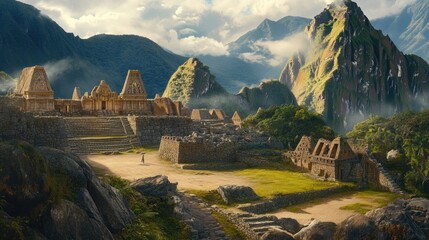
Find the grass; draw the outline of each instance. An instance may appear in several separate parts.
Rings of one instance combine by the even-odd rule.
[[[350,204],[339,208],[342,210],[348,210],[353,211],[357,213],[364,214],[374,208],[373,207],[373,206],[369,204],[361,203],[353,203],[355,204]]]
[[[141,147],[134,147],[132,150],[133,152],[138,153],[145,152],[143,153],[156,152],[159,150],[159,146],[143,146]]]
[[[134,223],[127,226],[120,233],[115,235],[115,239],[151,239],[162,240],[175,239],[179,240],[184,239],[189,239],[189,230],[186,225],[177,218],[174,214],[174,203],[167,198],[161,199],[154,198],[143,196],[139,194],[129,186],[129,182],[119,177],[113,176],[104,176],[103,178],[107,183],[116,188],[126,197],[132,209],[136,216]]]
[[[252,187],[258,195],[264,198],[269,198],[278,195],[324,189],[329,188],[343,186],[355,186],[351,183],[324,181],[317,180],[306,176],[302,173],[298,172],[278,170],[268,169],[254,169],[247,169],[234,171],[235,175],[247,178],[253,183]]]
[[[186,192],[193,194],[194,194],[199,198],[211,205],[217,205],[221,207],[226,207],[226,205],[219,193],[215,190],[206,191],[200,190],[189,190]]]
[[[212,215],[216,220],[222,227],[226,235],[232,240],[246,240],[247,238],[240,230],[236,228],[234,224],[230,223],[223,215],[215,211],[211,213],[213,214]]]

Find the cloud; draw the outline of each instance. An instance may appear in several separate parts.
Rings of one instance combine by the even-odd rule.
[[[76,0],[72,1],[66,0],[22,0],[23,2],[31,4],[40,9],[42,13],[49,16],[67,31],[72,32],[83,38],[87,38],[100,33],[115,34],[134,34],[147,37],[158,43],[165,48],[177,53],[186,55],[205,54],[226,55],[227,51],[221,46],[233,41],[246,32],[254,28],[266,18],[276,20],[288,15],[304,16],[310,18],[321,12],[330,0],[237,0],[233,1],[227,0],[128,0],[121,1],[107,0]],[[399,12],[404,6],[416,0],[356,0],[370,19]],[[210,44],[206,47],[202,47],[203,43]],[[172,31],[176,33],[172,38]]]
[[[285,38],[281,40],[273,41],[259,41],[254,43],[252,49],[255,52],[249,52],[241,54],[239,57],[247,61],[259,63],[265,63],[275,67],[275,66],[279,66],[284,64],[288,58],[295,54],[299,52],[305,52],[305,51],[309,45],[308,38],[306,37],[304,31]]]

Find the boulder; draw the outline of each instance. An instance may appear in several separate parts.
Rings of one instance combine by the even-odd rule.
[[[297,233],[294,236],[295,240],[317,240],[334,239],[335,232],[336,228],[336,224],[332,222],[321,222],[318,220],[313,220],[309,225],[303,228]]]
[[[133,212],[131,211],[125,198],[118,190],[99,180],[88,164],[75,155],[66,153],[56,149],[42,147],[37,148],[44,156],[48,165],[48,169],[62,178],[60,179],[66,181],[69,188],[73,189],[77,189],[77,193],[72,194],[80,197],[77,199],[80,207],[87,210],[87,214],[95,218],[101,218],[111,232],[115,233],[121,230],[128,224],[132,223],[135,216]]]
[[[261,240],[294,240],[294,238],[291,234],[286,231],[274,228],[271,228],[271,229],[262,235]]]
[[[339,225],[337,230],[336,239],[341,240],[355,240],[353,239],[368,240],[377,239],[378,234],[379,234],[376,226],[373,220],[366,216],[360,214],[351,216],[345,220],[341,223]]]
[[[236,202],[247,202],[257,200],[260,198],[254,191],[251,187],[245,186],[229,185],[225,185],[223,186],[219,186],[217,190],[226,204],[230,204]]]
[[[275,224],[282,227],[282,229],[283,229],[290,233],[294,234],[298,232],[301,228],[301,226],[297,220],[290,218],[281,218],[277,220],[276,219]]]
[[[385,207],[373,210],[365,214],[368,217],[372,219],[380,232],[381,239],[423,239],[427,239],[423,232],[418,226],[410,214],[405,208],[408,203],[404,200],[399,200]]]
[[[387,153],[386,158],[388,161],[392,161],[397,160],[400,156],[400,152],[397,150],[391,149],[393,150],[391,150]]]
[[[36,148],[25,142],[0,143],[0,195],[4,196],[7,206],[4,210],[6,214],[0,214],[0,224],[5,221],[15,221],[16,229],[22,229],[21,233],[17,232],[11,240],[23,234],[29,239],[41,239],[45,238],[52,239],[113,239],[112,235],[132,223],[135,217],[123,195],[116,189],[98,179],[88,164],[75,155],[58,150],[44,147]],[[14,220],[15,218],[29,216],[30,223],[38,223],[28,226],[25,222]]]
[[[62,200],[52,207],[44,223],[44,230],[45,236],[49,239],[62,239],[66,240],[79,239],[113,239],[112,235],[103,223],[89,217],[84,210],[83,210],[75,204],[66,200]]]
[[[30,144],[23,142],[16,142],[12,143],[0,143],[0,195],[4,195],[4,200],[9,203],[13,203],[12,214],[23,215],[30,213],[33,208],[47,201],[48,197],[48,193],[45,191],[44,176],[46,173],[46,165],[43,161],[43,157],[39,153],[34,150]]]
[[[153,196],[158,197],[164,197],[168,195],[177,191],[177,183],[172,183],[169,181],[167,176],[159,175],[155,176],[141,179],[136,180],[136,181],[131,183],[131,187],[142,194],[145,195]]]

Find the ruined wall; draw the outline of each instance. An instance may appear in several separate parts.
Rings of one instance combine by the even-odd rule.
[[[223,142],[216,144],[200,141],[202,142],[184,142],[179,138],[166,136],[162,138],[159,153],[161,157],[169,159],[173,162],[181,164],[190,163],[201,163],[224,162],[232,162],[236,161],[236,149],[235,145],[231,142]]]
[[[319,161],[316,162],[312,161],[311,166],[311,173],[312,175],[320,177],[325,178],[332,180],[335,180],[336,177],[335,172],[335,165],[330,163],[323,163]],[[335,161],[333,160],[324,160],[327,161]]]
[[[129,116],[128,120],[134,132],[139,139],[142,145],[156,145],[160,144],[161,138],[163,136],[185,136],[191,134],[195,126],[193,122],[190,118],[186,117],[168,116],[157,117],[153,116]]]

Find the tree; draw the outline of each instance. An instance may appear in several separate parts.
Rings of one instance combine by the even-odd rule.
[[[285,145],[291,148],[295,148],[302,136],[305,135],[311,136],[316,139],[323,138],[331,140],[335,137],[334,131],[325,123],[319,114],[310,111],[304,106],[283,105],[281,106],[276,106],[261,110],[245,119],[243,123],[244,126],[261,130],[275,137]]]

